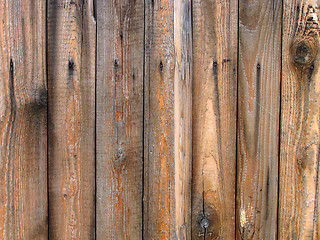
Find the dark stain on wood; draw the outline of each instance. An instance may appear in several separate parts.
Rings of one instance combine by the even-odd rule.
[[[118,60],[116,58],[114,61],[114,67],[116,70],[119,66]]]
[[[163,70],[163,62],[161,60],[159,66],[160,72],[164,71]]]
[[[221,225],[223,224],[222,220],[219,215],[219,211],[210,204],[208,204],[205,202],[204,201],[205,212],[203,218],[202,218],[200,223],[201,225],[204,229],[205,231],[204,240],[207,239],[219,239],[222,235],[222,234],[221,230],[223,226]],[[204,228],[204,225],[205,226],[207,227]]]
[[[35,94],[34,100],[34,104],[33,105],[35,110],[46,109],[48,105],[48,92],[46,88],[44,88],[40,90]]]
[[[259,62],[257,65],[256,73],[257,71],[256,80],[256,97],[257,111],[257,115],[258,113],[259,114],[260,102],[260,93],[261,77],[261,66]],[[257,119],[259,119],[259,115],[257,117]]]
[[[10,59],[10,63],[9,68],[10,69],[9,76],[9,81],[10,97],[10,101],[11,113],[14,121],[14,119],[16,114],[17,108],[17,106],[15,94],[14,77],[14,66],[13,61],[14,60]]]
[[[69,72],[72,72],[74,70],[75,66],[74,62],[72,61],[74,60],[69,60],[68,63],[68,68]]]

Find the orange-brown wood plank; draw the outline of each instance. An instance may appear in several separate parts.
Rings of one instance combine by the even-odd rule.
[[[144,44],[144,0],[133,1],[129,0],[102,0],[97,2],[97,143],[97,239],[142,239],[142,206],[143,162],[143,78]]]
[[[277,223],[278,178],[279,144],[279,119],[280,97],[281,59],[281,35],[282,1],[278,0],[274,1],[265,0],[255,1],[239,0],[239,33],[238,112],[238,122],[237,189],[237,239],[276,239]]]
[[[282,83],[281,106],[281,126],[280,167],[279,230],[278,239],[320,239],[319,198],[319,156],[320,134],[320,60],[319,50],[320,42],[319,33],[320,1],[309,0],[293,1],[285,0],[283,14]]]
[[[192,112],[193,152],[192,197],[192,239],[235,239],[235,199],[236,177],[236,127],[237,113],[236,109],[237,93],[237,44],[238,12],[237,1],[229,1],[193,0],[193,100]]]
[[[174,0],[157,1],[147,0],[145,10],[145,79],[145,135],[144,148],[145,146],[144,168],[144,239],[173,239],[175,235],[175,188],[174,175],[175,171],[174,154],[174,76],[175,72],[174,49]]]
[[[191,217],[190,212],[191,192],[191,89],[192,56],[191,31],[191,1],[170,1],[146,1],[145,14],[145,90],[145,112],[144,171],[144,239],[191,239]]]
[[[48,234],[47,219],[47,100],[46,68],[46,33],[45,28],[46,24],[45,11],[46,7],[44,1],[19,0],[15,1],[7,0],[0,0],[0,48],[0,130],[0,239],[47,239]]]
[[[61,1],[49,0],[47,7],[47,28],[48,75],[49,113],[48,130],[49,144],[48,163],[49,179],[49,239],[94,239],[95,225],[95,145],[95,38],[95,20],[93,14],[93,6],[91,1]]]

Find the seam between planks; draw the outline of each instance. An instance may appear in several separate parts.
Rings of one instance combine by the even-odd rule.
[[[145,65],[146,53],[145,46],[146,40],[145,42],[146,22],[146,1],[147,0],[143,1],[143,9],[144,7],[143,14],[143,64],[143,68],[142,75],[143,73],[142,96],[143,99],[142,104],[143,104],[142,109],[142,160],[142,180],[141,178],[142,184],[141,207],[142,211],[141,218],[141,236],[142,240],[144,240],[144,197],[145,191],[144,193],[145,188],[144,184],[145,178],[145,94]]]
[[[94,113],[95,111],[94,130],[94,158],[95,156],[94,163],[94,171],[95,169],[94,178],[94,182],[95,180],[94,187],[94,226],[94,239],[97,239],[97,67],[98,69],[97,62],[97,55],[98,47],[97,49],[98,35],[98,27],[96,1],[92,0],[93,8],[93,16],[95,20],[95,37],[96,35],[95,44],[95,78],[94,82],[95,88],[95,97],[94,95],[95,102],[95,106]]]
[[[45,54],[46,52],[45,61],[46,70],[45,68],[46,74],[45,72],[46,77],[47,91],[47,98],[48,100],[46,109],[47,119],[47,128],[46,132],[47,136],[47,143],[46,152],[47,160],[46,158],[47,164],[47,236],[48,240],[50,239],[50,227],[49,221],[50,217],[49,204],[49,103],[48,76],[48,0],[46,0],[45,3],[45,37]]]
[[[276,239],[279,239],[279,211],[280,203],[279,205],[280,195],[280,181],[281,157],[281,133],[282,125],[281,121],[282,111],[282,81],[283,73],[282,75],[283,63],[283,23],[284,5],[284,1],[282,0],[281,20],[281,25],[280,23],[281,28],[280,32],[281,34],[281,40],[280,42],[281,46],[280,63],[281,61],[280,68],[280,84],[279,91],[280,89],[279,114],[279,120],[278,139],[278,181],[277,185],[278,189],[277,196],[277,218],[276,229],[277,227],[276,235]]]
[[[239,27],[240,21],[240,16],[239,12],[240,6],[240,0],[238,0],[237,3],[237,61],[236,59],[237,65],[237,73],[236,96],[236,129],[235,134],[236,132],[236,136],[235,145],[236,143],[235,152],[236,150],[235,157],[235,162],[236,160],[235,167],[235,200],[234,204],[235,210],[235,223],[234,239],[236,239],[237,233],[237,226],[238,222],[237,213],[237,196],[238,176],[238,139],[239,113],[239,106],[238,108],[239,96],[238,92],[239,82],[238,76],[239,70],[239,49],[240,42],[239,31],[240,25]]]

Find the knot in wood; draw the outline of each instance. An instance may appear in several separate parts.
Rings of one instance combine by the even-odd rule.
[[[126,158],[124,149],[120,147],[119,147],[116,152],[116,156],[115,157],[116,161],[121,162],[123,162],[125,159]]]
[[[293,59],[293,60],[297,65],[309,67],[313,62],[315,58],[317,50],[316,51],[316,46],[313,39],[311,38],[307,38],[309,39],[304,39],[299,41],[295,41],[292,47],[291,52]]]
[[[209,226],[209,222],[207,218],[205,217],[203,217],[200,222],[200,225],[202,229],[207,229]]]

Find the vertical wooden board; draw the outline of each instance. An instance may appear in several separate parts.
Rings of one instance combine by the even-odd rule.
[[[175,188],[175,239],[191,239],[191,200],[192,154],[192,37],[191,0],[174,0],[174,40],[175,60],[174,83],[174,140]]]
[[[175,73],[174,48],[174,0],[158,1],[153,1],[147,0],[145,10],[145,94],[144,101],[145,107],[144,118],[145,118],[144,162],[144,239],[173,239],[175,235],[175,188],[174,175],[175,171],[174,152],[174,77]]]
[[[144,22],[144,0],[133,1],[129,0],[106,0],[97,2],[97,143],[97,239],[142,239],[142,199],[143,169],[143,86]]]
[[[48,124],[49,150],[49,235],[50,239],[94,239],[95,225],[95,174],[95,79],[95,20],[93,14],[93,6],[91,1],[60,1],[48,0],[48,12],[47,32],[48,44],[47,48],[48,56],[48,70],[49,118]]]
[[[192,102],[192,49],[191,0],[160,1],[146,1],[145,24],[145,74],[144,95],[145,113],[144,168],[144,239],[191,239],[191,168],[192,146],[191,138],[192,130],[191,126],[192,118],[191,108]]]
[[[237,44],[238,10],[237,1],[231,1],[193,0],[193,114],[192,123],[193,143],[192,210],[192,239],[235,239],[235,199],[236,177],[236,124],[237,112],[236,108],[237,94]]]
[[[319,1],[309,0],[293,1],[285,0],[283,16],[282,79],[281,110],[280,179],[279,218],[279,239],[319,239],[319,221],[319,156],[320,134],[320,81],[319,30]]]
[[[47,146],[47,100],[45,36],[45,11],[46,7],[43,1],[12,1],[0,0],[0,44],[1,48],[0,55],[0,180],[0,239],[47,239],[47,156],[46,152]]]
[[[282,0],[272,1],[267,0],[253,1],[240,0],[239,5],[239,48],[238,113],[238,162],[237,167],[238,171],[237,188],[237,239],[276,239],[277,220],[278,178],[279,120],[280,94],[281,62],[281,38]]]

